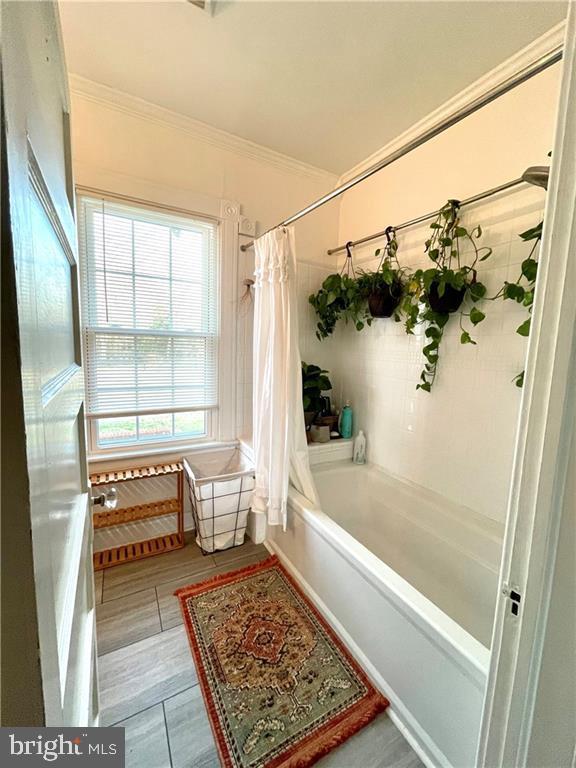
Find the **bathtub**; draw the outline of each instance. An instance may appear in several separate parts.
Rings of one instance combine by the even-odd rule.
[[[285,563],[391,702],[390,715],[428,765],[472,768],[474,764],[489,660],[489,644],[496,599],[502,532],[501,526],[432,492],[398,479],[373,466],[355,466],[349,461],[336,461],[313,467],[322,511],[310,509],[305,500],[292,488],[287,532],[275,528],[269,530],[267,544]]]

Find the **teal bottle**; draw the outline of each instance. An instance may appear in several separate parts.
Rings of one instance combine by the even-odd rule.
[[[347,401],[341,412],[339,422],[339,430],[342,438],[351,438],[353,430],[353,412],[349,401]]]

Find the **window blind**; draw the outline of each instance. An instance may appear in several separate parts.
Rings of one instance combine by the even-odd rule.
[[[87,414],[91,417],[102,417],[211,409],[217,407],[218,353],[218,277],[217,224],[83,195],[78,204],[79,244],[81,262],[87,396]]]

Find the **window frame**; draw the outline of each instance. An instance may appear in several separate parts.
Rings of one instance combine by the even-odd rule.
[[[207,435],[198,438],[168,439],[147,442],[101,447],[97,441],[97,417],[85,415],[89,460],[96,461],[118,458],[142,457],[201,449],[214,444],[225,443],[236,440],[236,406],[237,380],[236,337],[234,319],[238,302],[237,282],[239,243],[240,205],[234,201],[187,194],[184,208],[178,195],[153,193],[146,199],[76,184],[76,198],[90,196],[147,209],[153,212],[166,213],[178,216],[215,221],[218,227],[217,250],[218,378],[218,407],[205,410],[207,421]],[[86,319],[81,302],[82,351],[86,356]],[[81,281],[82,269],[78,272]]]

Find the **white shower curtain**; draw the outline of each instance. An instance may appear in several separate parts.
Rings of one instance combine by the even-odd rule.
[[[294,230],[280,227],[258,238],[255,244],[255,298],[253,364],[253,433],[256,483],[252,507],[255,513],[265,513],[270,526],[282,524],[286,530],[287,497],[289,482],[313,504],[317,507],[317,496],[309,465],[302,402],[301,363],[298,341],[298,320],[296,296],[296,266]]]

